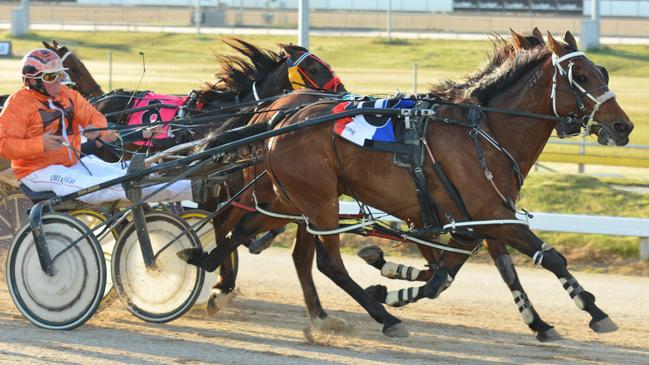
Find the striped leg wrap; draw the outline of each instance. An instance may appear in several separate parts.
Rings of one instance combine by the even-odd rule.
[[[574,277],[568,279],[562,278],[559,279],[564,288],[568,293],[571,298],[575,303],[578,308],[584,310],[585,306],[584,302],[578,294],[582,293],[584,291],[583,289]]]
[[[406,266],[401,264],[397,264],[392,262],[386,262],[381,269],[381,275],[388,278],[393,279],[398,279],[411,281],[415,281],[419,275],[420,271],[417,269],[410,266]]]
[[[536,251],[532,257],[534,264],[538,266],[542,264],[544,252],[545,252],[549,251],[553,249],[553,246],[544,242],[543,243],[541,247],[541,250]]]
[[[534,314],[532,310],[532,305],[525,293],[518,290],[511,291],[514,298],[514,300],[522,317],[524,322],[529,325],[534,321]]]
[[[406,305],[406,304],[415,302],[423,296],[419,296],[420,287],[409,287],[411,288],[400,289],[396,291],[392,291],[388,292],[386,299],[386,304],[395,307],[400,307]]]

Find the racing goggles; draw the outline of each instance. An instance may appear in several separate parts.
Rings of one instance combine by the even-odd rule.
[[[25,75],[22,77],[33,79],[41,80],[46,83],[52,83],[59,79],[61,79],[62,82],[69,81],[69,76],[63,71],[58,71],[54,72],[51,72],[43,73],[37,76]]]
[[[66,74],[62,71],[58,71],[56,72],[44,73],[39,77],[43,82],[48,83],[52,83],[59,79],[59,78],[64,79]]]

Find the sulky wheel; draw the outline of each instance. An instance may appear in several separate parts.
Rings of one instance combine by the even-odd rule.
[[[135,222],[130,222],[119,236],[112,255],[112,267],[113,283],[120,297],[132,313],[139,318],[149,322],[164,323],[179,317],[192,307],[200,293],[204,278],[203,270],[184,262],[176,256],[176,252],[186,248],[199,247],[200,241],[184,220],[170,213],[159,211],[152,211],[144,215],[153,251],[156,257],[155,267],[149,269],[145,266],[135,227]]]
[[[105,235],[104,230],[108,227],[105,226],[94,232],[97,237],[104,233],[103,237],[99,241],[102,249],[107,267],[110,267],[112,262],[111,258],[115,243],[119,235],[119,231],[116,227],[109,233]],[[68,214],[79,220],[91,229],[109,219],[103,214],[94,210],[84,209],[70,211]],[[104,300],[100,309],[101,310],[109,305],[117,297],[113,285],[111,275],[106,278],[106,285],[104,295]]]
[[[79,326],[89,319],[97,310],[104,292],[106,280],[106,269],[103,253],[99,243],[93,235],[89,235],[70,248],[72,243],[90,230],[78,220],[65,214],[51,213],[43,216],[42,223],[50,256],[53,258],[65,248],[69,248],[53,261],[53,275],[49,276],[41,268],[35,243],[30,225],[26,225],[20,230],[11,245],[8,253],[6,275],[10,294],[17,308],[30,321],[41,328],[67,330]]]
[[[211,222],[209,222],[196,231],[197,227],[194,228],[194,229],[201,242],[203,249],[206,250],[215,244],[215,235],[214,228]],[[183,219],[191,226],[195,225],[209,215],[209,212],[199,209],[190,209],[180,213],[179,217]],[[203,286],[200,297],[198,298],[197,303],[206,303],[212,292],[212,289],[216,283],[219,275],[208,275]],[[230,260],[226,260],[227,264],[231,265],[230,270],[233,274],[232,275],[236,278],[238,271],[238,254],[237,250],[233,250],[230,255]]]

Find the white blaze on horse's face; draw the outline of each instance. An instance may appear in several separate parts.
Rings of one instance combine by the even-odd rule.
[[[595,115],[602,105],[607,101],[615,98],[615,94],[610,90],[607,89],[604,93],[596,97],[589,92],[573,78],[573,69],[574,63],[571,59],[578,57],[585,57],[585,53],[580,51],[576,51],[564,55],[560,57],[553,53],[552,56],[552,63],[555,68],[555,72],[553,76],[553,81],[551,93],[551,97],[553,105],[554,116],[561,117],[557,111],[556,107],[557,101],[557,74],[565,78],[571,88],[575,88],[581,92],[581,94],[593,101],[594,105],[584,132],[585,136],[591,134],[591,127],[594,125],[602,125],[594,119]],[[567,70],[561,65],[563,61],[568,61]]]

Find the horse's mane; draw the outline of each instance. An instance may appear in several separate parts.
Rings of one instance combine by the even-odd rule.
[[[431,93],[444,99],[451,101],[465,103],[474,103],[484,105],[501,90],[505,89],[518,82],[521,77],[549,57],[551,53],[545,46],[543,42],[533,37],[526,37],[531,46],[531,50],[520,50],[516,53],[513,45],[499,36],[492,38],[493,50],[488,60],[479,71],[469,75],[461,82],[448,80],[432,88]]]
[[[249,43],[237,38],[223,40],[229,46],[238,52],[238,54],[230,55],[216,55],[219,66],[217,71],[214,75],[217,80],[215,83],[205,83],[201,91],[208,92],[215,92],[220,94],[237,93],[250,88],[253,81],[260,80],[264,78],[277,68],[278,64],[284,62],[284,58],[277,52],[271,50],[259,48]]]

